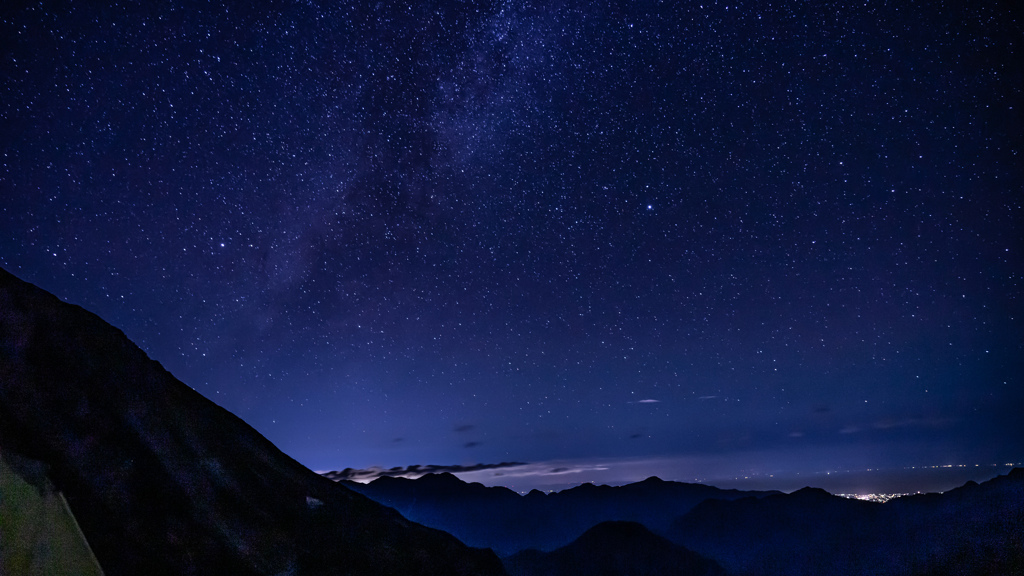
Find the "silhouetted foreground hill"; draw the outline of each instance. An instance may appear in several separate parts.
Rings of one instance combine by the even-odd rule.
[[[241,420],[178,381],[115,329],[98,318],[0,270],[0,452],[19,461],[43,462],[47,478],[64,497],[106,575],[203,574],[504,574],[498,558],[491,551],[470,549],[448,534],[411,523],[395,512],[314,473],[292,460]]]
[[[599,576],[717,576],[726,574],[719,565],[681,546],[676,545],[664,538],[656,535],[640,524],[632,522],[605,522],[593,527],[569,545],[550,552],[542,552],[535,550],[525,550],[505,559],[505,566],[511,576],[563,576],[578,575]]]
[[[599,486],[587,484],[559,492],[547,494],[535,490],[524,496],[503,487],[486,487],[478,483],[466,483],[450,473],[426,475],[418,479],[381,477],[368,484],[342,482],[347,486],[399,511],[411,520],[450,532],[469,545],[492,548],[502,557],[527,549],[550,551],[566,545],[596,524],[607,521],[624,521],[639,522],[655,532],[666,532],[674,520],[699,503],[710,498],[729,499],[764,496],[779,493],[726,490],[704,485],[662,481],[654,476],[642,482],[619,487]]]
[[[987,575],[1024,574],[1024,469],[1014,469],[1009,475],[998,477],[979,485],[973,482],[944,493],[903,497],[882,504],[842,498],[808,487],[791,494],[731,501],[712,500],[700,504],[677,521],[668,535],[672,540],[718,562],[732,574],[749,575]]]

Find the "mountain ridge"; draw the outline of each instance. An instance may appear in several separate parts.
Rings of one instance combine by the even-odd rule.
[[[810,485],[790,493],[775,492],[753,495],[724,490],[728,498],[704,498],[660,531],[635,520],[656,535],[716,563],[733,576],[827,574],[857,576],[936,576],[958,574],[998,575],[1024,572],[1024,468],[1015,468],[1007,474],[979,483],[970,481],[947,492],[909,495],[881,503],[837,496]],[[432,522],[457,535],[476,533],[479,543],[490,542],[512,574],[568,574],[567,552],[554,553],[574,545],[589,529],[608,521],[608,511],[591,498],[615,494],[619,514],[627,508],[630,492],[650,495],[660,489],[705,489],[710,492],[716,488],[652,479],[617,487],[586,484],[549,494],[534,490],[524,496],[504,488],[464,482],[450,474],[443,477],[382,478],[362,487],[369,496],[389,498],[384,500],[428,525]],[[530,531],[529,539],[511,533],[516,530]],[[584,528],[579,527],[598,516],[603,518]],[[432,492],[430,487],[444,487],[443,493]],[[495,505],[496,499],[513,508]],[[540,541],[541,546],[524,545]]]
[[[106,574],[297,574],[503,574],[500,562],[491,551],[469,549],[449,534],[412,523],[397,513],[306,469],[237,417],[180,382],[118,330],[90,312],[68,303],[0,269],[0,448],[44,463],[50,480],[63,495]]]
[[[348,487],[400,511],[405,516],[418,522],[450,532],[471,546],[491,548],[504,557],[526,549],[549,551],[567,545],[591,527],[605,521],[631,521],[641,523],[657,534],[666,532],[674,520],[698,503],[709,498],[762,497],[778,493],[773,491],[744,491],[650,478],[640,482],[617,487],[585,483],[559,492],[545,493],[534,490],[523,496],[504,487],[488,487],[476,482],[468,483],[449,473],[424,475],[417,479],[381,477],[367,484],[342,481]]]
[[[511,576],[566,576],[578,574],[587,574],[593,576],[610,576],[622,574],[633,576],[724,576],[725,572],[717,563],[655,534],[639,523],[620,521],[606,521],[594,526],[567,545],[550,552],[542,552],[532,549],[522,551],[502,560]]]
[[[1024,469],[1018,468],[979,484],[972,481],[946,492],[904,496],[882,503],[843,498],[813,487],[759,499],[704,501],[676,520],[666,536],[674,542],[719,562],[732,575],[808,575],[826,573],[838,575],[972,574],[976,575],[1024,573]]]

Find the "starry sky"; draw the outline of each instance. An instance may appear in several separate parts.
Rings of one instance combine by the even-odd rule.
[[[225,6],[215,2],[44,2],[3,2],[0,12],[0,266],[111,322],[185,383],[247,421],[287,453],[314,470],[422,465],[529,464],[473,472],[488,483],[580,481],[573,471],[616,470],[615,481],[640,480],[656,470],[665,479],[778,478],[834,471],[1013,462],[1024,460],[1024,154],[1024,16],[1008,2],[513,2],[365,2],[267,1]]]

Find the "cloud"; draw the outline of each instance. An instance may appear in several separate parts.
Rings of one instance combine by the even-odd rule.
[[[701,396],[697,399],[701,400],[705,400],[714,399],[718,397],[719,396],[713,395],[707,395],[705,396]]]
[[[502,470],[502,475],[512,478],[544,477],[551,476],[560,476],[578,474],[596,471],[605,471],[609,469],[607,465],[603,463],[577,462],[543,462],[535,464],[521,464]]]
[[[883,431],[904,428],[918,427],[931,428],[944,427],[955,422],[955,419],[943,418],[914,418],[894,419],[890,418],[873,422],[869,425],[859,424],[853,424],[847,425],[838,431],[841,434],[850,434],[865,431],[870,429]]]
[[[660,400],[654,399],[643,399],[641,400],[629,403],[645,404],[656,403],[660,403]]]
[[[886,419],[874,422],[871,427],[880,430],[884,430],[896,428],[913,427],[942,427],[954,423],[956,419],[935,417],[936,418],[920,418]]]
[[[504,462],[495,464],[486,464],[482,463],[468,466],[456,465],[413,465],[406,467],[394,467],[387,469],[379,467],[373,467],[366,469],[360,469],[346,468],[340,471],[321,472],[320,474],[334,481],[347,480],[362,482],[368,482],[384,476],[395,477],[417,478],[426,474],[437,473],[460,473],[526,466],[526,463],[516,462]]]

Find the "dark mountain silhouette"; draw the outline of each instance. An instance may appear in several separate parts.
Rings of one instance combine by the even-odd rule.
[[[388,477],[353,487],[425,524],[447,530],[473,545],[492,547],[505,557],[506,567],[518,573],[556,573],[573,562],[559,563],[569,552],[550,557],[547,552],[566,546],[587,528],[608,520],[627,520],[638,523],[717,563],[732,575],[799,575],[803,574],[868,575],[1024,574],[1024,470],[1017,470],[979,485],[972,482],[950,492],[903,497],[883,504],[838,497],[818,488],[805,488],[791,494],[721,491],[712,487],[661,481],[655,478],[618,488],[586,484],[560,493],[546,494],[535,491],[522,497],[509,489],[465,483],[450,474],[427,475],[415,480]],[[604,552],[626,554],[627,540],[608,539]],[[679,509],[689,511],[669,520]]]
[[[409,522],[395,512],[314,473],[289,458],[248,425],[177,380],[118,331],[98,318],[0,270],[0,451],[14,462],[39,462],[48,482],[63,496],[106,575],[171,574],[502,574],[504,569],[492,551],[470,549],[448,534]],[[19,540],[6,533],[4,542]]]
[[[1010,473],[979,485],[973,482],[946,493],[903,497],[882,504],[842,498],[809,487],[790,494],[730,501],[712,500],[701,503],[676,521],[668,534],[672,540],[718,562],[732,574],[784,575],[929,575],[966,574],[977,575],[1024,574],[1024,469],[1015,469]]]
[[[726,574],[718,564],[651,532],[640,523],[616,521],[598,524],[568,545],[551,552],[542,552],[535,550],[525,550],[505,559],[505,567],[512,576],[688,576],[716,576]]]
[[[583,532],[599,523],[612,520],[639,522],[655,532],[667,532],[673,520],[708,498],[730,499],[766,496],[778,492],[749,492],[720,489],[705,485],[663,481],[655,477],[622,487],[598,486],[587,484],[559,492],[547,494],[535,490],[524,496],[505,488],[484,486],[478,483],[466,483],[451,474],[426,474],[418,479],[382,477],[366,485],[347,481],[345,485],[397,510],[414,521],[450,532],[471,546],[488,547],[505,556],[530,548],[547,551],[566,545]]]

